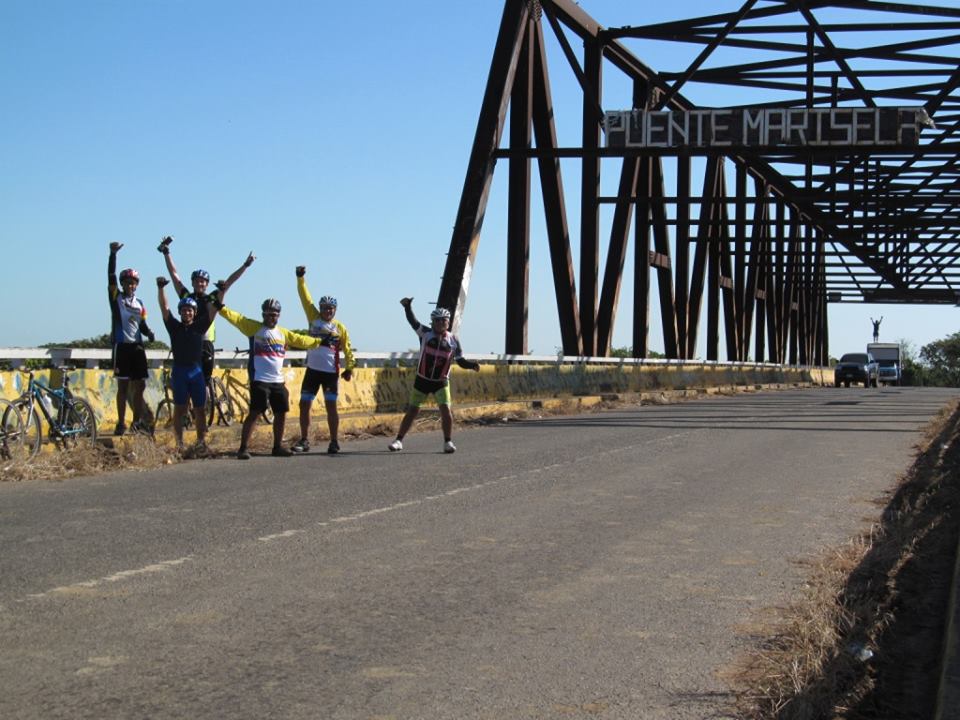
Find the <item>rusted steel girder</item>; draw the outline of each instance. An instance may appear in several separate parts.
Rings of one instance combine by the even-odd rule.
[[[808,109],[811,118],[855,101],[868,109],[906,98],[918,101],[930,113],[959,110],[960,70],[937,70],[937,57],[924,51],[948,44],[949,34],[864,49],[844,48],[833,36],[858,29],[851,25],[821,23],[816,12],[832,6],[896,13],[919,12],[919,5],[808,0],[761,7],[748,0],[731,13],[636,28],[603,28],[572,0],[506,0],[438,302],[453,309],[458,324],[467,294],[495,160],[509,159],[507,295],[505,346],[509,354],[528,351],[531,163],[537,159],[564,354],[591,355],[611,352],[631,232],[634,240],[633,353],[647,356],[652,283],[656,280],[665,354],[669,357],[696,358],[698,338],[706,337],[705,357],[718,360],[722,336],[728,360],[769,359],[778,362],[825,362],[828,355],[827,292],[839,287],[844,298],[856,292],[866,303],[889,300],[947,302],[960,298],[960,243],[959,222],[960,172],[956,171],[960,122],[948,115],[933,141],[919,148],[908,144],[879,147],[601,147],[605,63],[622,72],[634,84],[633,109],[696,110],[679,91],[704,82],[765,88],[771,93],[794,93],[796,100],[772,100],[763,107]],[[581,90],[579,148],[558,147],[544,33],[550,27]],[[681,72],[657,73],[636,58],[624,43],[633,37],[699,43],[704,50]],[[858,72],[852,61],[859,57],[928,65],[922,72],[945,79],[940,86],[872,90],[868,79],[882,70]],[[580,160],[578,295],[560,163],[562,157]],[[707,67],[719,46],[781,53],[780,58]],[[906,30],[947,32],[960,12],[938,7],[930,16],[949,20],[900,24]],[[600,196],[600,172],[610,158],[621,158],[616,196]],[[601,237],[600,211],[605,202],[614,205],[609,240]],[[512,113],[508,148],[499,148],[508,104]],[[677,182],[675,196],[665,189],[671,169]],[[800,20],[775,26],[770,19],[789,15]],[[766,39],[773,33],[795,34],[800,40]],[[580,56],[570,44],[570,32],[584,44]],[[599,276],[602,240],[607,244],[604,272]],[[928,239],[918,250],[915,235]]]

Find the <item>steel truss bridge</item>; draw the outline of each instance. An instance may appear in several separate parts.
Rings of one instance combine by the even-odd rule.
[[[628,256],[633,275],[632,342],[634,357],[647,357],[652,292],[657,292],[666,357],[683,359],[698,357],[697,340],[705,313],[706,360],[718,360],[722,332],[727,360],[765,359],[776,363],[827,364],[827,302],[958,304],[960,265],[958,157],[960,10],[946,5],[870,0],[749,0],[725,13],[650,25],[602,26],[572,0],[506,0],[437,303],[454,310],[455,327],[466,301],[495,165],[504,159],[508,179],[505,353],[526,354],[533,162],[537,166],[564,355],[608,356]],[[864,109],[853,117],[854,126],[876,108],[912,107],[924,111],[934,124],[921,130],[917,141],[745,145],[644,143],[612,146],[603,122],[610,111],[652,111],[653,118],[710,110],[687,97],[731,88],[761,100],[737,107],[791,121],[786,109],[826,119],[831,109]],[[550,72],[572,72],[580,92],[581,143],[574,147],[559,146]],[[573,158],[579,167],[579,277],[575,271],[560,159]],[[654,43],[678,43],[690,48],[689,64],[669,71],[655,70],[633,51]],[[601,169],[615,168],[617,194],[601,194]],[[627,97],[605,98],[605,81],[615,78],[628,88]],[[609,236],[601,237],[600,207],[613,205]],[[547,68],[547,39],[563,53],[558,68]],[[804,120],[801,138],[813,135],[813,126]],[[601,243],[606,243],[606,262],[600,273]]]

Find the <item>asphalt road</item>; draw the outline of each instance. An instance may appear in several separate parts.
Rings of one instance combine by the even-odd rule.
[[[857,531],[878,508],[873,502],[908,466],[921,429],[957,391],[901,389],[828,389],[772,392],[501,425],[457,432],[458,454],[443,456],[439,433],[410,435],[404,453],[388,454],[386,438],[344,444],[343,455],[193,462],[156,471],[0,486],[0,718],[320,718],[324,719],[697,718],[722,716],[728,697],[720,674],[746,642],[739,631],[762,608],[795,596],[804,572],[796,561]]]

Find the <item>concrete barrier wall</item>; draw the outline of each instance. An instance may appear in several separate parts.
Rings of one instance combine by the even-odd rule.
[[[483,365],[479,373],[454,368],[451,381],[454,404],[650,391],[778,383],[833,384],[833,370],[726,365],[672,364],[642,365],[552,364],[507,364]],[[356,368],[352,381],[340,383],[340,412],[398,412],[404,407],[415,375],[412,367]],[[81,369],[68,372],[72,391],[92,404],[100,422],[116,422],[116,383],[110,370]],[[26,375],[17,371],[1,371],[0,376],[0,397],[12,399],[21,393],[26,383]],[[162,370],[150,370],[145,396],[149,406],[153,411],[164,397]],[[292,404],[297,403],[303,368],[287,368],[285,373]],[[62,384],[62,373],[57,370],[38,370],[34,377],[57,388]],[[217,375],[231,374],[240,384],[246,383],[246,369],[217,369]],[[315,403],[316,412],[322,414],[322,403]]]

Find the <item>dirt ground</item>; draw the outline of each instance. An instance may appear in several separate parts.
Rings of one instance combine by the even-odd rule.
[[[841,547],[831,548],[809,562],[810,572],[805,596],[790,607],[769,609],[750,635],[754,646],[733,671],[731,680],[741,699],[738,715],[744,718],[775,718],[779,720],[816,720],[834,718],[849,720],[926,720],[933,717],[939,685],[944,636],[960,527],[960,409],[956,404],[932,424],[912,466],[895,490],[877,502],[883,511],[869,532]]]

